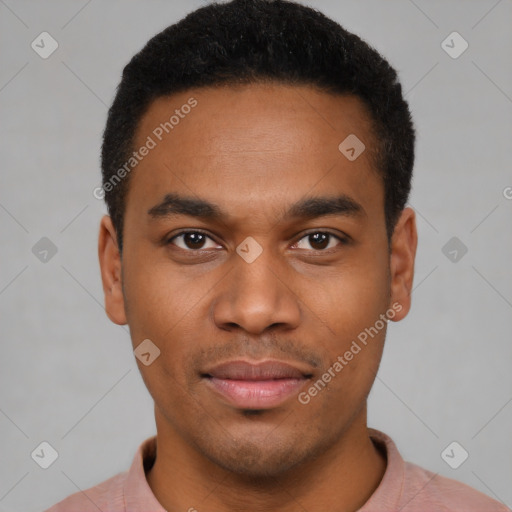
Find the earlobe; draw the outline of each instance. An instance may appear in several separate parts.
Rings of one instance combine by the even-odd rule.
[[[415,218],[415,213],[412,208],[408,207],[403,210],[396,226],[392,238],[391,244],[390,267],[391,289],[390,306],[396,303],[402,306],[393,319],[395,321],[401,320],[408,314],[411,304],[411,296],[414,273],[414,265],[417,246],[417,232]]]
[[[99,233],[98,246],[98,252],[105,302],[105,310],[111,321],[119,325],[125,325],[127,322],[126,317],[122,284],[121,261],[121,256],[118,248],[116,232],[111,219],[108,215],[104,215],[101,220]]]

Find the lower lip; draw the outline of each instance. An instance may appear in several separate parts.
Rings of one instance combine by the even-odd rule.
[[[281,404],[291,396],[297,393],[307,379],[298,379],[292,378],[255,381],[243,380],[221,379],[209,376],[206,380],[212,388],[224,397],[230,404],[243,409],[262,409],[275,407]]]

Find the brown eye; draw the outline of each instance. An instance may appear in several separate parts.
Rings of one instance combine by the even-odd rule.
[[[296,246],[301,249],[309,249],[321,251],[337,246],[335,245],[343,244],[345,241],[339,237],[328,232],[315,232],[306,235],[302,239],[297,242]],[[306,243],[302,242],[306,239]],[[301,248],[301,244],[303,245]]]
[[[186,231],[178,234],[171,238],[168,242],[173,244],[182,249],[187,250],[195,250],[208,249],[217,247],[217,245],[210,237],[205,234],[201,232],[193,231]],[[205,243],[209,240],[213,243],[213,246],[205,247]],[[174,242],[177,240],[179,242]]]

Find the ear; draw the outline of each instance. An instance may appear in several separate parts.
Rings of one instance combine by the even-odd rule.
[[[401,309],[395,308],[396,314],[392,321],[400,321],[408,314],[411,304],[411,296],[414,273],[414,265],[417,246],[417,232],[415,218],[415,213],[412,208],[406,207],[402,212],[398,220],[393,233],[391,243],[390,268],[391,292],[391,305],[396,303],[402,305]]]
[[[118,247],[116,233],[110,216],[104,215],[101,220],[100,227],[98,245],[98,253],[105,300],[105,310],[111,321],[119,325],[123,325],[127,323],[125,311],[124,299],[122,287],[121,266],[121,259]]]

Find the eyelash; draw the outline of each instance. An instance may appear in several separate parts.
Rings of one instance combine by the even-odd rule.
[[[340,236],[329,231],[313,230],[302,235],[293,245],[295,245],[308,236],[316,234],[326,234],[336,239],[340,242],[340,245],[347,245],[349,242],[349,238]],[[215,242],[209,234],[201,230],[196,229],[194,230],[184,230],[177,233],[165,241],[165,245],[175,245],[172,241],[183,235],[190,234],[201,234]],[[200,253],[208,251],[212,249],[185,249],[175,246],[179,249],[191,253]],[[308,252],[325,253],[331,252],[334,248],[330,248],[328,249],[317,249],[307,250]]]

